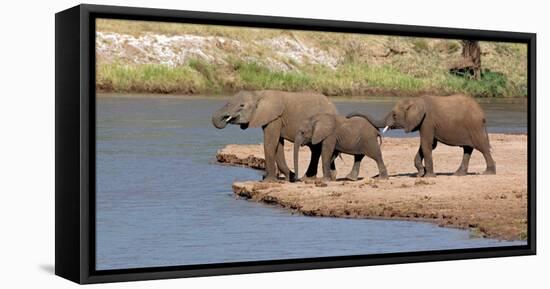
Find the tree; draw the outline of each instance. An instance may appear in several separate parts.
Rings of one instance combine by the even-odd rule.
[[[462,40],[462,58],[453,65],[450,70],[451,73],[459,75],[467,75],[472,78],[478,80],[481,78],[481,49],[478,41],[468,40]]]
[[[461,41],[463,45],[462,56],[467,63],[468,61],[471,65],[470,69],[472,70],[471,73],[474,79],[479,80],[481,76],[481,57],[480,59],[481,50],[478,41],[466,40]]]

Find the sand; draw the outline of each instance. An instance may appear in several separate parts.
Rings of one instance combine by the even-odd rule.
[[[366,157],[362,161],[359,181],[340,180],[324,183],[319,180],[293,183],[282,181],[274,183],[264,183],[258,180],[235,182],[232,187],[236,195],[253,201],[275,204],[309,216],[323,216],[353,218],[397,219],[433,222],[441,226],[469,229],[476,236],[510,240],[527,239],[527,135],[490,134],[490,139],[497,168],[497,175],[481,175],[485,168],[485,162],[480,152],[474,151],[470,160],[469,176],[451,176],[458,167],[462,157],[462,149],[441,144],[433,151],[435,178],[417,178],[413,160],[419,144],[419,138],[385,138],[382,147],[383,156],[390,177],[386,180],[371,178],[378,174],[375,162]],[[265,162],[262,145],[237,145],[231,144],[220,150],[217,155],[217,162],[263,170]],[[350,170],[353,163],[353,156],[343,155],[343,159],[336,159],[337,177],[344,178]],[[309,149],[305,147],[300,152],[300,170],[304,173],[309,161]],[[285,150],[287,164],[292,165],[292,143],[285,143]],[[319,178],[323,171],[319,168]]]

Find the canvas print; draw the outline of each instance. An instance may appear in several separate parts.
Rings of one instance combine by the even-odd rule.
[[[95,38],[96,70],[96,115],[95,270],[105,270],[294,259],[527,245],[527,45],[518,43],[359,34],[127,20],[97,19]]]

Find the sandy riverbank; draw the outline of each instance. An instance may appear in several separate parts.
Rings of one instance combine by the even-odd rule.
[[[527,231],[527,135],[490,134],[493,156],[497,164],[497,175],[478,175],[485,170],[485,163],[481,154],[475,150],[472,156],[468,176],[456,177],[451,175],[459,166],[462,156],[462,149],[439,144],[433,155],[437,178],[416,178],[413,159],[418,147],[419,138],[384,138],[382,150],[390,178],[386,180],[372,179],[378,172],[374,161],[367,158],[363,159],[359,181],[338,180],[333,182],[263,183],[256,181],[235,182],[232,189],[236,195],[255,201],[275,204],[307,215],[355,218],[374,218],[416,220],[433,222],[442,226],[470,229],[474,235],[510,240],[525,239]],[[263,146],[259,145],[228,145],[217,153],[217,162],[260,169],[264,168]],[[343,155],[343,159],[336,159],[338,178],[343,178],[350,170],[353,163],[351,156]],[[309,161],[309,149],[302,148],[299,165],[305,170]],[[287,143],[284,147],[288,165],[292,163],[292,143]]]

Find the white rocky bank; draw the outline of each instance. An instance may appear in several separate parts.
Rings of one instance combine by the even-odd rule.
[[[297,65],[308,64],[317,64],[326,66],[333,69],[337,66],[342,56],[336,52],[323,50],[309,45],[292,36],[279,36],[274,38],[250,41],[246,42],[217,36],[203,36],[186,34],[169,36],[157,34],[148,34],[137,36],[108,32],[96,32],[96,51],[99,62],[108,63],[114,62],[136,64],[162,64],[170,66],[184,65],[191,59],[197,59],[216,64],[225,64],[228,58],[237,57],[243,60],[258,62],[272,69],[285,71],[295,69]]]

